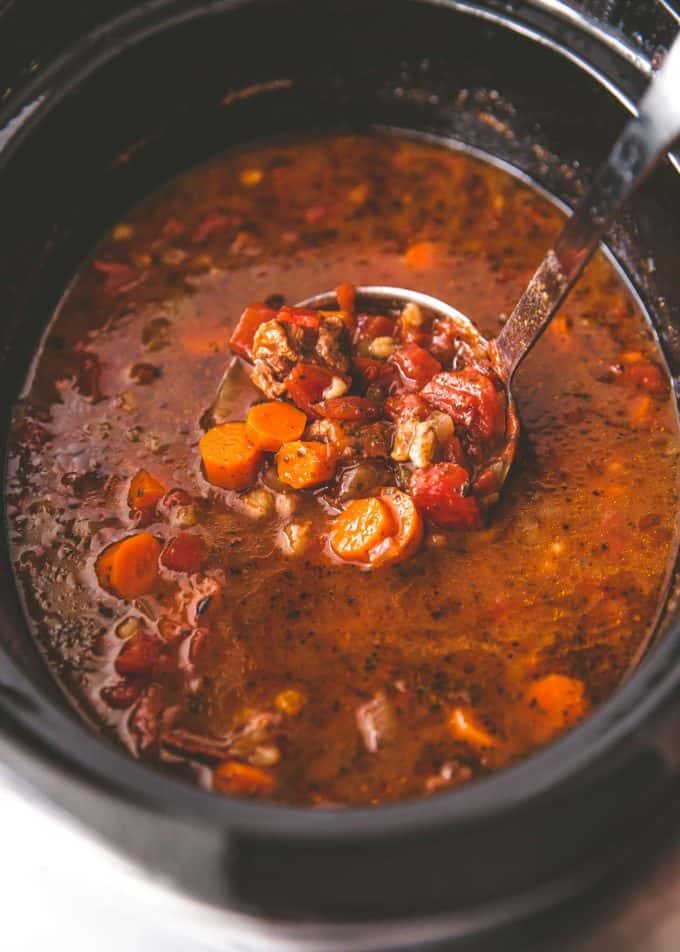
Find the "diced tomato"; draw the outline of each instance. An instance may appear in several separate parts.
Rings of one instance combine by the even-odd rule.
[[[398,348],[390,358],[398,368],[406,385],[410,389],[419,390],[441,371],[441,365],[427,350],[414,343],[407,343]]]
[[[388,397],[384,404],[384,414],[391,420],[395,422],[401,419],[405,419],[414,418],[418,420],[423,420],[428,416],[430,409],[426,401],[420,395],[413,393],[402,393]]]
[[[154,635],[147,631],[141,631],[124,643],[114,663],[117,673],[124,676],[139,677],[150,674],[160,654],[161,641]]]
[[[309,415],[320,415],[316,405],[322,400],[324,391],[330,386],[334,375],[330,370],[313,364],[297,363],[286,379],[285,384],[288,393],[297,406]]]
[[[234,330],[229,341],[230,348],[235,353],[248,360],[253,359],[252,349],[254,337],[257,330],[262,324],[276,318],[277,312],[260,303],[254,303],[244,309]]]
[[[182,532],[168,541],[161,552],[160,559],[161,564],[172,571],[192,574],[199,571],[205,556],[205,543],[202,537],[192,533]]]
[[[489,438],[497,434],[503,423],[502,395],[498,392],[491,377],[472,367],[468,367],[460,371],[439,373],[422,389],[422,397],[433,407],[449,414],[455,422],[468,428],[473,436],[481,438]]]
[[[411,493],[416,507],[439,527],[464,530],[478,528],[482,522],[479,504],[473,495],[463,495],[464,488],[469,482],[469,474],[464,468],[453,463],[439,463],[416,470],[411,487]]]
[[[659,366],[651,361],[644,359],[626,366],[622,376],[623,381],[631,384],[651,394],[659,396],[665,395],[668,391],[668,384],[665,375]]]
[[[395,328],[395,323],[393,319],[382,315],[360,314],[357,317],[357,322],[356,339],[367,342],[379,337],[393,336]]]
[[[442,450],[442,456],[444,461],[453,463],[465,467],[466,461],[466,455],[461,442],[455,434],[446,442]]]
[[[139,697],[147,683],[145,678],[122,678],[114,683],[103,688],[101,692],[101,698],[109,707],[119,710],[125,709],[131,706]]]
[[[396,369],[394,365],[387,362],[364,357],[354,357],[354,367],[364,384],[376,383],[388,387],[395,381],[396,375]]]
[[[356,299],[356,287],[350,282],[345,281],[336,287],[335,291],[339,309],[353,315]]]
[[[331,419],[345,421],[368,421],[378,419],[383,411],[379,402],[358,396],[342,396],[322,401],[319,406],[319,411],[325,416]]]
[[[314,310],[289,306],[283,306],[278,312],[276,316],[278,320],[284,323],[289,323],[310,329],[318,328],[320,321],[319,312]]]

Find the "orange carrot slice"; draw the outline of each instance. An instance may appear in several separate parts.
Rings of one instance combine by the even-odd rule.
[[[199,445],[206,477],[209,482],[223,489],[242,490],[253,484],[261,458],[261,451],[250,438],[246,424],[242,422],[221,424],[208,430],[200,440]]]
[[[356,298],[356,288],[351,282],[345,281],[338,285],[335,290],[339,309],[352,315],[354,311]]]
[[[273,792],[275,785],[274,779],[267,771],[233,760],[228,760],[218,765],[213,772],[213,788],[219,792],[239,796],[268,796]]]
[[[248,412],[246,423],[248,434],[253,443],[263,450],[275,452],[285,443],[299,439],[303,432],[307,422],[306,415],[300,410],[290,404],[283,401],[271,401],[253,406]]]
[[[158,560],[161,550],[161,544],[148,532],[143,532],[128,537],[107,547],[100,555],[96,563],[96,572],[99,583],[104,589],[124,599],[134,599],[150,592],[155,586],[158,579]]]
[[[380,498],[387,506],[397,527],[396,533],[383,541],[371,552],[370,559],[372,566],[378,567],[396,564],[407,560],[416,552],[422,542],[423,534],[423,521],[410,496],[406,493],[394,487],[387,487],[381,494]]]
[[[388,506],[377,497],[354,500],[334,521],[329,537],[331,548],[341,558],[348,561],[368,562],[372,550],[390,536],[395,534],[397,528]]]
[[[334,474],[336,466],[336,457],[330,446],[324,443],[313,441],[293,441],[282,445],[276,456],[277,472],[280,480],[295,489],[302,489],[319,485],[331,479]]]
[[[154,508],[159,500],[165,495],[166,489],[159,481],[149,474],[147,470],[141,469],[133,478],[130,483],[127,500],[130,508],[141,510],[150,510]]]
[[[525,695],[529,708],[531,732],[535,741],[542,743],[574,724],[584,716],[588,708],[584,685],[581,680],[558,674],[550,674],[532,683]]]

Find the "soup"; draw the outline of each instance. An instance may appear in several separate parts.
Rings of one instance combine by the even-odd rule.
[[[92,725],[149,763],[221,793],[316,806],[374,804],[452,789],[525,756],[576,724],[613,691],[643,651],[656,620],[676,548],[677,418],[667,374],[648,323],[612,263],[599,254],[518,375],[516,393],[522,430],[513,468],[499,496],[476,485],[479,440],[492,455],[498,428],[480,432],[477,418],[431,396],[438,374],[465,373],[426,313],[368,314],[353,310],[351,283],[415,287],[455,304],[492,339],[561,225],[562,215],[545,197],[499,168],[459,151],[391,136],[344,135],[285,142],[234,152],[193,170],[159,190],[114,227],[79,271],[56,311],[15,414],[8,486],[9,529],[17,575],[35,638],[62,687]],[[268,324],[309,336],[269,384],[239,361],[222,379],[234,351],[252,362],[255,328]],[[345,314],[301,317],[290,305],[336,285]],[[301,363],[329,372],[312,400],[289,385]],[[343,337],[342,367],[319,345],[320,325]],[[416,381],[405,352],[417,357],[432,373]],[[259,311],[243,345],[244,307]],[[488,376],[504,420],[503,398],[490,370]],[[425,400],[420,415],[407,412],[415,399]]]

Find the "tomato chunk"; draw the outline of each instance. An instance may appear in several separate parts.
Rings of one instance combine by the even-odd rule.
[[[108,706],[114,709],[121,710],[128,708],[137,700],[147,684],[147,679],[143,677],[131,678],[126,677],[118,680],[114,683],[103,688],[101,692],[101,698]]]
[[[407,343],[398,348],[390,358],[398,368],[407,387],[413,390],[421,390],[442,368],[438,361],[426,350],[415,343]]]
[[[163,566],[175,572],[194,573],[200,570],[205,554],[205,543],[201,536],[192,533],[182,532],[168,541],[160,554],[160,561]]]
[[[331,385],[334,375],[330,370],[313,364],[298,363],[293,368],[285,381],[286,390],[296,405],[309,415],[320,415],[316,406],[323,398],[324,391]]]
[[[401,419],[411,419],[423,420],[429,415],[430,409],[424,399],[416,393],[401,393],[387,398],[384,404],[384,414],[391,420],[395,422]]]
[[[501,430],[504,424],[504,415],[502,405],[502,396],[497,390],[490,376],[474,368],[469,367],[462,370],[437,374],[422,390],[422,397],[433,407],[449,414],[455,422],[464,426],[470,430],[471,435],[480,438],[491,438]]]
[[[367,357],[355,357],[353,362],[356,373],[361,378],[361,382],[365,385],[373,383],[380,384],[386,387],[390,387],[395,380],[397,373],[395,366],[387,362]]]
[[[318,328],[320,321],[320,316],[318,311],[310,309],[288,306],[284,306],[277,313],[276,317],[280,322],[294,324],[306,328]]]
[[[357,326],[356,335],[357,339],[367,342],[379,337],[391,336],[394,334],[395,326],[394,320],[386,316],[366,314],[359,314],[357,317]]]
[[[141,631],[125,642],[114,663],[115,670],[119,675],[134,677],[149,675],[160,654],[161,643],[158,638],[147,631]]]
[[[464,530],[478,528],[482,521],[479,503],[473,495],[463,495],[464,488],[469,482],[469,475],[464,468],[453,463],[439,463],[416,470],[411,487],[411,493],[416,506],[422,512],[439,527]]]
[[[263,324],[278,317],[275,311],[260,303],[254,303],[244,309],[234,330],[229,341],[230,348],[235,353],[248,360],[253,360],[252,346],[255,334],[258,328]]]
[[[331,419],[345,421],[368,421],[377,419],[381,414],[382,410],[381,405],[376,401],[357,396],[343,396],[322,401],[319,405],[320,412],[325,416]]]

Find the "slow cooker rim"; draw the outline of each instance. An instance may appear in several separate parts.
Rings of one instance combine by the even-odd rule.
[[[495,817],[542,797],[581,774],[608,749],[618,748],[680,688],[680,619],[624,685],[581,725],[541,751],[504,770],[459,789],[433,797],[375,807],[317,810],[280,804],[264,804],[218,796],[157,772],[137,761],[38,694],[31,682],[0,647],[10,686],[6,690],[0,682],[0,709],[19,726],[22,739],[9,742],[26,745],[41,758],[73,773],[75,769],[81,781],[124,794],[128,799],[200,822],[217,822],[234,831],[312,839],[431,832],[442,824],[463,826]],[[175,0],[157,0],[110,22],[84,37],[6,105],[5,114],[13,119],[0,138],[0,152],[8,156],[35,124],[45,116],[65,92],[56,82],[61,71],[89,51],[88,63],[81,63],[80,79],[130,42],[130,29],[139,24],[136,40],[150,33],[143,26],[145,19],[175,5]],[[156,31],[191,17],[238,8],[253,0],[212,0],[175,19],[157,19]],[[650,62],[626,43],[610,37],[603,40],[639,72],[649,73]],[[457,0],[413,0],[426,5],[444,6],[469,15],[479,14],[473,5]],[[532,5],[554,12],[565,5],[544,0],[533,0]],[[96,43],[118,33],[118,42],[107,47],[106,55],[97,50]],[[557,52],[583,65],[580,58],[551,40],[549,45]],[[544,43],[547,38],[515,24],[518,31]],[[618,99],[630,107],[630,101],[619,90]],[[581,18],[591,36],[593,26]],[[616,95],[610,81],[603,84]],[[512,28],[507,20],[496,20]]]

